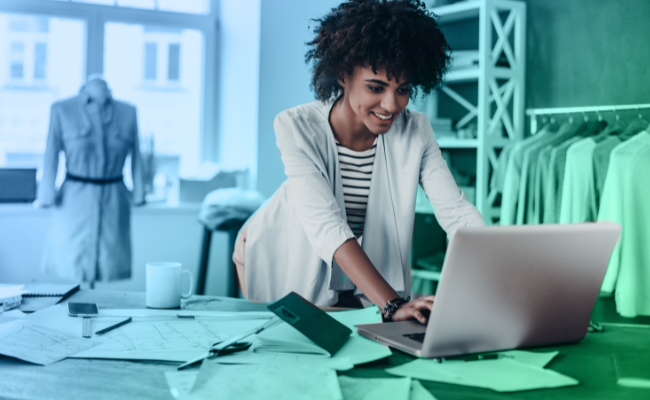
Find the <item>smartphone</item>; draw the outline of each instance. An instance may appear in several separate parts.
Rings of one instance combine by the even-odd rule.
[[[99,315],[98,308],[96,304],[92,303],[68,303],[68,315],[73,317],[95,316]]]

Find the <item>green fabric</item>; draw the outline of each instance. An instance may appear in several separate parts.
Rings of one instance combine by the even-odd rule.
[[[650,252],[649,242],[650,234],[650,133],[644,131],[618,146],[612,151],[598,216],[598,221],[609,221],[618,223],[622,225],[621,237],[612,254],[601,290],[608,293],[615,291],[615,298],[618,313],[626,317],[632,317],[640,315],[650,315]]]
[[[528,224],[538,224],[543,222],[545,191],[550,174],[551,165],[551,151],[557,146],[579,133],[585,128],[585,124],[569,123],[565,123],[559,128],[558,132],[554,135],[553,140],[547,143],[538,153],[532,185],[533,200],[529,206],[528,205],[526,220]]]
[[[530,224],[541,224],[543,221],[544,199],[544,192],[549,172],[551,150],[554,148],[550,145],[547,145],[540,151],[536,168],[534,180],[533,199],[533,208],[530,220]]]
[[[544,223],[558,223],[560,216],[560,208],[562,196],[563,184],[566,161],[566,153],[570,145],[571,145],[581,138],[592,136],[602,131],[606,127],[606,122],[602,121],[594,121],[592,122],[582,123],[574,134],[572,138],[556,146],[551,152],[551,156],[549,166],[549,175],[546,184],[544,203]]]
[[[597,217],[596,198],[593,171],[593,152],[596,146],[595,138],[588,138],[577,141],[568,148],[562,194],[559,223],[579,223],[595,221]]]
[[[521,169],[523,164],[524,150],[529,146],[543,139],[549,132],[548,127],[544,126],[539,133],[525,139],[515,144],[511,151],[507,164],[503,190],[500,214],[500,225],[513,225],[516,221],[518,196],[521,177]]]
[[[532,215],[534,184],[535,172],[538,160],[538,156],[541,150],[547,145],[557,141],[557,134],[561,133],[555,129],[555,131],[549,130],[549,134],[529,146],[524,150],[524,154],[519,189],[517,207],[517,214],[516,223],[519,225],[531,223]]]
[[[548,179],[546,185],[544,205],[544,223],[559,223],[560,198],[560,192],[564,171],[564,166],[567,148],[572,144],[582,139],[581,137],[573,137],[561,144],[551,150]]]
[[[620,138],[616,136],[611,136],[598,143],[593,152],[593,164],[596,196],[597,205],[599,205],[603,190],[606,176],[609,165],[610,157],[612,150],[622,142]]]

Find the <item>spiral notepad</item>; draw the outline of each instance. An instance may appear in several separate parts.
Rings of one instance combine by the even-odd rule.
[[[25,297],[67,297],[75,291],[79,289],[79,285],[71,284],[62,284],[40,283],[31,283],[25,285],[24,290],[28,292],[22,295]]]

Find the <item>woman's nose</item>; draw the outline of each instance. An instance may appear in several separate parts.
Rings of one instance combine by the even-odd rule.
[[[389,91],[386,91],[386,93],[384,97],[383,97],[380,106],[388,113],[392,113],[396,111],[397,107],[396,94]]]

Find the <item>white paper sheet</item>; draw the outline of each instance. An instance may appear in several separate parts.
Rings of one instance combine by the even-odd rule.
[[[191,392],[199,372],[199,370],[187,370],[185,371],[166,371],[165,376],[172,396],[176,399],[183,398]]]
[[[411,378],[353,378],[345,376],[339,376],[339,382],[344,400],[409,400],[411,391]]]
[[[187,398],[191,400],[206,399],[213,400],[218,392],[218,398],[243,400],[274,399],[290,400],[297,399],[324,400],[343,400],[335,370],[308,368],[304,366],[240,365],[224,365],[204,361],[192,391]]]
[[[148,320],[136,320],[119,328],[113,330],[103,335],[104,343],[87,351],[76,354],[74,358],[92,358],[115,359],[144,360],[159,360],[183,362],[206,353],[212,344],[224,340],[260,325],[260,319],[248,320],[224,320],[226,321],[169,319],[152,321]]]
[[[92,340],[76,338],[24,320],[18,320],[0,325],[0,354],[17,358],[26,361],[42,365],[49,365],[97,345]]]

